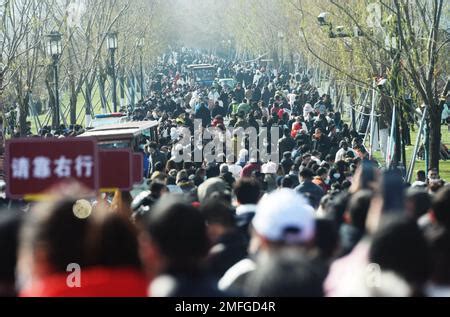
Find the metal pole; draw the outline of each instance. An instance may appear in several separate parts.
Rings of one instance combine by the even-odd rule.
[[[140,77],[141,81],[140,85],[141,91],[141,99],[143,100],[145,97],[144,80],[143,63],[143,58],[142,53],[141,51],[140,58]]]
[[[113,83],[112,86],[112,95],[113,107],[115,114],[117,111],[117,95],[116,91],[117,87],[117,83],[115,67],[115,49],[111,49],[111,67]]]
[[[414,168],[416,163],[417,157],[418,152],[424,130],[425,121],[426,121],[428,107],[425,107],[420,124],[420,126],[419,130],[411,160],[407,175],[406,181],[410,183],[414,172]]]
[[[55,111],[54,113],[56,120],[55,119],[56,124],[56,128],[57,130],[60,126],[60,110],[59,85],[58,66],[58,62],[57,58],[54,58],[54,64],[53,62],[54,72],[54,76],[55,84],[54,82],[55,96]]]
[[[371,115],[371,123],[370,127],[371,131],[370,144],[370,157],[371,161],[373,158],[374,150],[374,146],[375,126],[375,110],[377,98],[376,86],[376,82],[374,79],[373,86],[372,104]]]

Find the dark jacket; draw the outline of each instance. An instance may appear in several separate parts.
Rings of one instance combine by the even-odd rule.
[[[233,93],[233,97],[237,99],[235,100],[239,103],[242,103],[243,99],[244,101],[245,96],[245,92],[243,88],[239,89],[235,89]]]
[[[329,154],[330,148],[330,143],[329,138],[325,135],[323,134],[320,139],[314,139],[312,143],[313,150],[319,151],[322,155],[322,157],[324,157]]]
[[[284,159],[281,161],[281,165],[283,168],[285,174],[289,174],[291,168],[294,164],[293,160],[290,158],[288,159]]]
[[[307,196],[313,207],[317,209],[324,194],[323,190],[318,186],[314,184],[311,180],[307,180],[296,187],[296,191]]]
[[[380,115],[379,122],[379,126],[380,130],[387,129],[389,129],[391,125],[392,121],[392,114],[393,110],[392,101],[390,97],[384,94],[383,93],[379,104],[379,111]]]
[[[243,234],[237,230],[224,235],[219,240],[212,248],[207,260],[210,273],[219,279],[234,265],[240,261],[248,256],[247,249],[247,240]]]
[[[354,248],[364,236],[364,231],[352,225],[347,224],[343,224],[340,229],[339,235],[340,237],[340,241],[341,249],[338,256],[342,257],[347,255],[351,253],[351,252]]]
[[[195,118],[197,119],[201,119],[203,127],[207,127],[211,122],[211,113],[209,109],[205,106],[201,106],[197,108],[195,112]]]
[[[261,91],[258,87],[254,89],[252,95],[251,101],[256,102],[260,101],[260,100],[262,96]]]
[[[163,166],[165,166],[167,161],[167,158],[165,154],[158,150],[156,150],[155,153],[149,156],[148,169],[148,178],[150,178],[154,171],[154,166],[155,168],[156,163],[160,162],[162,165]]]
[[[226,116],[226,112],[225,108],[218,106],[214,106],[214,107],[211,111],[211,117],[214,118],[218,116],[218,115],[222,116]]]
[[[280,159],[282,159],[285,152],[292,152],[296,146],[297,145],[295,140],[291,137],[289,136],[290,137],[285,137],[280,140],[278,144],[279,145],[279,149]]]

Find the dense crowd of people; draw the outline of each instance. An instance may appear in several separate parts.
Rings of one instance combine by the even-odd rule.
[[[210,297],[232,296],[257,297],[390,296],[450,296],[450,188],[436,170],[418,171],[414,183],[407,185],[399,168],[384,170],[379,162],[371,159],[360,134],[344,122],[344,115],[338,112],[329,95],[320,95],[317,88],[312,86],[307,71],[291,74],[254,62],[249,63],[233,62],[191,51],[166,54],[156,67],[149,88],[149,97],[129,113],[133,120],[154,120],[159,122],[159,141],[140,144],[145,157],[144,171],[149,188],[133,197],[128,192],[116,192],[114,197],[99,196],[93,201],[78,184],[67,184],[58,189],[59,201],[30,204],[2,199],[0,217],[0,296],[97,296]],[[280,156],[275,160],[263,161],[259,155],[252,156],[245,140],[235,158],[216,153],[216,159],[203,159],[200,163],[174,160],[177,142],[183,138],[182,131],[196,132],[194,120],[201,120],[201,129],[216,127],[225,134],[228,128],[278,128],[280,137],[270,149]],[[202,86],[187,68],[188,64],[211,64],[216,66],[218,79],[234,79],[236,86],[221,85],[217,80],[210,86]],[[76,126],[56,132],[62,137],[80,134],[84,128]],[[81,267],[81,284],[71,283],[73,265]],[[42,130],[40,136],[53,137],[51,131]]]

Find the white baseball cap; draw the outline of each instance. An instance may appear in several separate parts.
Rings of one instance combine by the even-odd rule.
[[[291,189],[282,189],[264,197],[258,205],[255,217],[252,224],[256,232],[270,241],[275,242],[283,242],[289,244],[299,244],[311,241],[315,235],[315,221],[314,210],[303,196]]]

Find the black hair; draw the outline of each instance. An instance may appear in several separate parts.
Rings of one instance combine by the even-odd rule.
[[[17,258],[19,231],[22,218],[18,212],[9,212],[2,210],[0,212],[0,248],[1,252],[0,271],[0,282],[5,283],[11,283],[13,286],[15,279],[15,274]],[[0,296],[2,296],[2,292],[0,289]]]
[[[430,210],[432,202],[431,196],[429,194],[426,190],[416,189],[409,189],[406,193],[406,201],[409,201],[413,207],[413,210],[409,210],[412,212],[412,217],[417,220],[424,215]]]
[[[321,176],[328,173],[328,170],[326,168],[322,167],[320,167],[316,172],[317,176]]]
[[[335,222],[337,226],[339,226],[343,223],[344,219],[344,215],[347,208],[348,203],[350,199],[350,194],[347,192],[343,192],[338,194],[331,200],[327,206],[327,218],[331,219]],[[339,183],[338,185],[337,183],[332,185],[332,189],[339,190],[340,188]]]
[[[156,142],[152,142],[149,144],[149,148],[157,150],[158,148],[158,144]]]
[[[98,240],[95,242],[97,249],[95,256],[95,265],[98,266],[122,268],[132,268],[141,269],[141,263],[138,249],[137,232],[136,228],[128,219],[121,215],[116,213],[106,213],[94,230],[96,235],[98,235]]]
[[[438,285],[450,285],[450,247],[449,249],[450,241],[450,232],[447,230],[437,230],[428,238],[431,254],[432,262],[432,266],[431,281]]]
[[[421,181],[425,182],[426,180],[426,172],[423,170],[419,170],[417,173],[417,178],[420,182]]]
[[[260,183],[256,180],[252,178],[242,178],[235,184],[234,189],[235,194],[237,199],[239,203],[244,205],[247,204],[257,204],[261,196],[261,187]]]
[[[164,168],[163,163],[158,161],[158,162],[155,163],[154,167],[154,171],[163,172],[164,170]]]
[[[335,252],[338,247],[339,236],[337,227],[335,223],[330,219],[317,219],[316,224],[315,245],[316,245],[323,259],[330,260],[333,256]]]
[[[314,173],[311,169],[307,168],[304,168],[304,169],[300,171],[299,176],[304,179],[312,179],[314,177]]]
[[[146,220],[146,224],[147,232],[153,241],[158,247],[161,253],[165,256],[169,266],[168,270],[184,271],[185,270],[197,269],[201,261],[207,254],[209,246],[205,220],[201,213],[196,209],[186,200],[181,196],[175,195],[167,195],[162,198],[153,208]]]
[[[200,210],[205,219],[208,224],[218,224],[223,226],[227,228],[234,228],[236,225],[235,216],[235,212],[231,206],[223,201],[219,201],[214,199],[215,200],[209,200],[204,204]]]
[[[435,196],[432,203],[432,208],[437,221],[442,225],[446,227],[446,228],[450,228],[450,187],[445,187],[439,191]]]
[[[158,181],[154,181],[150,184],[150,188],[149,188],[152,195],[152,196],[157,197],[159,197],[160,196],[162,191],[168,188],[167,187],[164,183]]]
[[[356,227],[365,232],[366,225],[366,221],[371,202],[373,196],[373,192],[368,190],[364,190],[353,194],[348,204],[348,212],[350,216],[351,223]]]
[[[283,178],[281,182],[281,187],[284,188],[290,188],[292,189],[294,185],[294,183],[291,177],[287,176]]]
[[[420,288],[428,280],[430,267],[428,246],[425,239],[416,222],[410,219],[399,217],[388,216],[385,220],[385,224],[383,224],[381,229],[374,235],[369,254],[369,260],[373,263],[378,264],[383,271],[392,271],[403,278],[415,288]]]
[[[39,248],[43,248],[47,255],[47,259],[54,273],[65,273],[68,265],[71,263],[76,263],[83,267],[85,267],[91,264],[90,251],[92,245],[87,236],[92,225],[91,217],[84,219],[77,218],[74,213],[73,208],[76,202],[75,200],[66,200],[55,203],[38,205],[29,216],[25,220],[20,234],[21,242],[21,247],[32,252]]]

